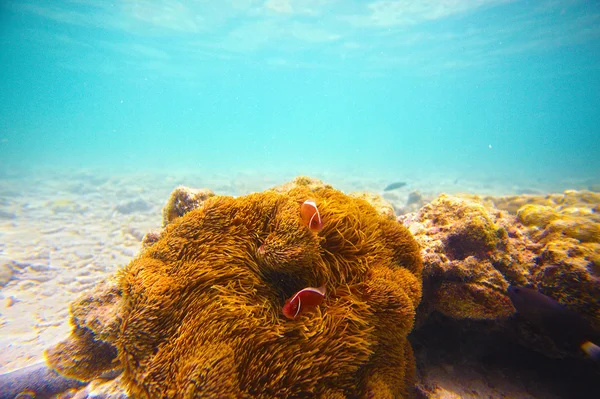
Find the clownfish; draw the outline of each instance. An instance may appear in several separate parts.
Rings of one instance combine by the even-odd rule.
[[[557,301],[531,288],[512,286],[508,290],[509,297],[518,313],[524,318],[542,330],[559,345],[568,348],[577,348],[585,352],[593,361],[600,362],[600,347],[590,340],[598,339],[598,335],[586,321],[577,313],[570,310]]]
[[[325,285],[317,288],[309,287],[303,289],[294,294],[292,297],[286,300],[283,306],[282,311],[285,316],[290,319],[294,319],[303,313],[308,312],[313,310],[323,302],[326,292]]]
[[[313,200],[307,200],[300,206],[300,213],[303,223],[308,226],[311,231],[316,232],[320,231],[323,227],[321,217],[316,204]]]

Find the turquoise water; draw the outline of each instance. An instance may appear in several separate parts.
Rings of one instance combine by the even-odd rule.
[[[600,4],[595,1],[348,1],[300,0],[179,2],[114,2],[82,0],[78,1],[4,1],[0,7],[0,172],[42,168],[185,169],[232,172],[243,170],[316,174],[324,171],[385,176],[436,173],[508,177],[520,175],[532,180],[565,179],[600,182]]]

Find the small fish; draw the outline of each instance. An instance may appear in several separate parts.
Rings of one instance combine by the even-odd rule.
[[[285,301],[282,309],[284,316],[290,319],[294,319],[303,313],[312,311],[323,302],[326,292],[325,285],[317,288],[309,287],[303,289],[299,291],[290,298]]]
[[[405,182],[394,182],[385,187],[383,191],[389,191],[404,187],[405,186],[408,184]]]
[[[557,343],[567,345],[567,347],[577,347],[584,351],[589,357],[600,363],[600,347],[589,340],[596,335],[591,326],[577,313],[570,310],[560,303],[553,299],[533,289],[524,287],[512,286],[508,288],[508,294],[515,308],[520,315],[542,330]]]
[[[303,223],[308,226],[311,231],[316,232],[320,231],[323,227],[322,220],[316,204],[313,200],[307,200],[300,206],[300,213]]]

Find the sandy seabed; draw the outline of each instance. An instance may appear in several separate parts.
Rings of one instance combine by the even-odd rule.
[[[133,172],[116,175],[87,171],[67,172],[59,171],[23,175],[5,173],[0,176],[0,374],[43,360],[43,350],[66,337],[70,331],[69,318],[69,303],[128,263],[140,251],[141,241],[146,232],[160,228],[162,223],[161,210],[173,189],[179,185],[197,188],[209,188],[218,194],[238,196],[265,189],[292,179],[295,175],[265,175],[249,172],[230,174],[149,173]],[[430,198],[441,192],[466,192],[490,195],[498,195],[528,192],[560,191],[573,186],[573,182],[546,184],[514,184],[501,179],[494,181],[483,179],[458,179],[454,176],[414,176],[394,180],[407,182],[407,186],[384,195],[398,210],[405,206],[409,193],[417,191]],[[367,191],[382,193],[383,188],[395,179],[379,177],[370,179],[331,174],[314,175],[344,192]],[[431,371],[445,376],[452,375],[447,367]],[[516,388],[511,383],[509,396],[514,397]],[[491,392],[488,397],[502,397]],[[455,381],[455,376],[447,380]]]

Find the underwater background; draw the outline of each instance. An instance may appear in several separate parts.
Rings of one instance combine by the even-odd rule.
[[[511,179],[526,182],[555,182],[558,189],[597,183],[600,175],[600,4],[595,1],[505,1],[501,0],[415,1],[240,0],[212,2],[136,1],[9,1],[0,4],[0,172],[15,174],[30,170],[97,168],[106,171],[141,170],[177,170],[303,174],[321,176],[324,172],[392,178],[427,175],[480,179]]]
[[[421,248],[423,295],[408,339],[415,353],[418,391],[430,399],[445,397],[588,398],[596,394],[600,368],[577,347],[556,345],[543,324],[540,331],[513,306],[507,288],[527,285],[585,320],[574,331],[600,345],[600,2],[593,0],[368,0],[260,0],[196,1],[4,0],[0,2],[0,399],[16,397],[5,393],[15,379],[29,385],[32,366],[48,370],[44,351],[59,347],[72,330],[77,298],[94,294],[156,241],[170,222],[199,207],[213,195],[238,197],[272,188],[284,192],[295,186],[321,188],[325,183],[370,202],[382,214],[408,228]],[[99,397],[92,382],[85,397]],[[256,256],[264,256],[265,246],[259,245]],[[118,373],[108,377],[118,384]]]

